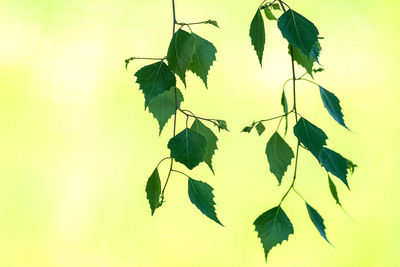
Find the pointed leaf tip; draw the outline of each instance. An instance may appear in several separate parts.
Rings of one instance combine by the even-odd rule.
[[[270,167],[270,171],[275,175],[280,185],[285,172],[286,172],[288,167],[291,163],[291,161],[294,157],[293,151],[290,147],[279,134],[277,131],[271,137],[267,144],[265,153],[266,153]]]
[[[270,250],[275,246],[282,243],[283,241],[288,240],[290,234],[294,234],[293,226],[289,219],[283,210],[280,206],[278,206],[267,211],[261,215],[254,221],[255,231],[257,232],[263,246],[266,260]]]
[[[151,211],[151,215],[153,215],[155,211],[160,205],[161,184],[160,178],[159,176],[158,169],[156,168],[148,179],[146,186],[146,195],[150,205]]]
[[[321,86],[319,86],[321,98],[325,107],[328,111],[329,113],[335,120],[337,122],[344,127],[349,130],[349,129],[345,124],[343,117],[343,114],[341,110],[340,101],[335,95],[326,89]]]
[[[334,175],[340,179],[348,188],[350,190],[347,180],[348,166],[348,161],[342,156],[338,153],[325,147],[323,147],[320,152],[319,157],[319,161],[320,163],[326,170]]]
[[[224,225],[218,220],[215,209],[214,194],[212,193],[213,189],[211,186],[206,183],[190,178],[188,178],[188,194],[191,202],[205,215],[209,218],[222,226]]]
[[[306,202],[306,207],[311,220],[319,232],[322,237],[330,244],[331,244],[329,240],[327,238],[325,230],[326,228],[324,224],[324,221],[320,214],[312,207]]]
[[[170,139],[168,143],[168,147],[171,152],[171,157],[177,161],[185,165],[190,170],[197,166],[201,162],[203,161],[206,153],[206,148],[207,142],[205,137],[197,132],[188,128],[186,128],[174,137]]]
[[[207,164],[213,173],[214,175],[214,172],[212,164],[212,158],[215,153],[215,149],[216,151],[218,149],[217,144],[218,139],[214,132],[206,126],[199,120],[197,119],[196,118],[191,127],[192,130],[200,134],[205,137],[207,145],[205,146],[206,152],[204,158],[205,163]]]
[[[265,31],[264,22],[259,8],[257,11],[251,23],[250,28],[250,32],[251,42],[254,47],[255,50],[259,60],[261,67],[262,65],[262,61],[265,43]]]

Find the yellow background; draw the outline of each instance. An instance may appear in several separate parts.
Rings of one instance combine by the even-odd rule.
[[[0,266],[10,267],[29,266],[117,266],[265,266],[263,251],[252,224],[256,217],[277,204],[290,182],[293,169],[289,169],[280,188],[269,170],[264,152],[265,145],[277,122],[270,123],[262,137],[240,133],[241,128],[254,120],[281,114],[280,99],[281,85],[290,75],[290,59],[287,53],[287,45],[274,23],[266,22],[267,38],[263,70],[259,65],[248,36],[250,22],[259,3],[255,1],[176,1],[178,20],[183,23],[216,18],[222,29],[208,25],[192,26],[195,32],[213,42],[219,51],[209,76],[209,90],[205,89],[200,79],[190,73],[186,91],[180,82],[185,98],[184,107],[202,116],[226,119],[231,132],[219,133],[219,149],[214,157],[215,177],[203,163],[191,173],[192,177],[210,183],[215,189],[218,216],[226,227],[222,228],[201,214],[189,201],[185,176],[173,175],[166,192],[166,203],[151,217],[144,190],[147,179],[160,159],[168,155],[167,144],[172,132],[171,122],[159,138],[157,121],[143,108],[144,99],[132,74],[148,62],[132,61],[128,72],[124,70],[124,59],[133,56],[164,57],[172,32],[170,1],[52,0],[2,0],[0,4],[0,200]],[[309,219],[303,202],[291,192],[283,207],[294,225],[295,233],[284,245],[273,249],[269,255],[268,266],[399,266],[399,148],[399,58],[400,26],[398,1],[287,1],[296,10],[315,23],[323,37],[321,61],[327,71],[317,75],[316,81],[339,96],[350,132],[339,126],[323,108],[317,87],[302,82],[298,88],[298,108],[300,113],[325,130],[329,137],[328,146],[358,164],[355,175],[349,178],[351,193],[335,178],[340,197],[349,216],[342,212],[330,195],[325,173],[308,151],[300,150],[297,188],[324,218],[333,249],[321,238]],[[287,140],[293,147],[295,143],[290,128]],[[178,126],[184,127],[184,118],[180,115]],[[161,169],[164,180],[168,162]],[[292,96],[289,85],[287,95],[291,104]]]

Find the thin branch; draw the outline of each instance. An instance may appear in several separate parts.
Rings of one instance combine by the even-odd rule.
[[[210,24],[211,20],[207,20],[205,21],[198,22],[188,23],[180,22],[176,22],[177,25],[183,25],[181,26],[190,25],[207,24]]]
[[[182,113],[188,117],[192,117],[197,119],[207,121],[212,123],[216,126],[218,126],[218,123],[215,121],[219,121],[216,119],[210,119],[197,116],[192,112],[188,110],[184,110],[180,109],[178,110],[182,112]]]
[[[173,169],[172,172],[180,173],[181,174],[189,178],[190,178],[188,175],[178,170]]]

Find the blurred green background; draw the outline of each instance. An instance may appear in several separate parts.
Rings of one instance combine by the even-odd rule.
[[[267,133],[261,137],[240,133],[241,128],[254,120],[281,114],[280,99],[281,85],[290,75],[290,59],[287,53],[287,45],[274,23],[267,22],[267,43],[262,70],[248,38],[249,24],[260,1],[176,1],[178,21],[190,22],[216,18],[222,29],[206,25],[192,27],[195,32],[213,42],[218,50],[217,59],[209,74],[209,90],[205,89],[200,79],[190,73],[183,106],[202,116],[226,119],[231,132],[219,134],[219,149],[214,157],[215,177],[203,163],[192,172],[192,177],[210,183],[215,189],[218,216],[226,227],[222,228],[201,214],[188,200],[186,178],[174,174],[166,191],[166,203],[151,217],[144,190],[147,179],[160,159],[169,154],[166,146],[173,129],[170,122],[159,138],[157,121],[144,109],[144,99],[132,74],[147,62],[135,60],[125,72],[123,59],[133,56],[164,57],[172,32],[170,1],[52,0],[2,0],[0,4],[0,216],[0,266],[10,267],[29,266],[117,266],[265,266],[263,251],[252,224],[257,216],[277,204],[290,183],[290,175],[286,176],[280,188],[269,170],[264,152],[266,142],[276,126],[276,122],[267,125]],[[399,266],[399,154],[399,92],[398,88],[400,25],[398,1],[303,1],[287,1],[292,7],[315,23],[323,37],[321,62],[328,71],[318,74],[315,80],[339,96],[350,132],[339,126],[323,108],[317,88],[305,83],[298,87],[298,108],[300,113],[325,130],[329,146],[360,166],[349,180],[351,193],[338,181],[339,195],[351,219],[336,205],[329,192],[326,174],[309,153],[300,151],[297,187],[324,218],[333,249],[321,238],[309,219],[302,201],[291,192],[283,207],[294,225],[295,233],[288,241],[270,252],[268,266]],[[290,129],[287,141],[295,146]],[[178,127],[184,127],[184,117],[179,117]]]

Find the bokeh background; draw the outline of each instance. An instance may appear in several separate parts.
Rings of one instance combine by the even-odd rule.
[[[133,56],[163,57],[166,53],[172,30],[170,1],[52,0],[2,0],[0,4],[0,203],[0,266],[9,267],[92,266],[139,267],[170,266],[265,266],[263,250],[251,223],[258,215],[276,205],[290,183],[292,167],[280,188],[269,170],[264,152],[267,140],[276,127],[276,122],[267,125],[267,132],[261,137],[240,133],[241,129],[255,119],[261,119],[281,114],[280,97],[282,83],[290,76],[290,59],[287,53],[287,45],[274,23],[267,22],[267,40],[263,70],[259,65],[248,36],[250,22],[259,1],[176,1],[178,21],[188,22],[216,18],[222,29],[206,25],[193,27],[194,31],[212,41],[218,49],[217,59],[209,74],[209,90],[205,89],[200,79],[190,73],[183,106],[199,115],[226,119],[231,132],[219,133],[219,149],[214,157],[215,177],[203,163],[191,173],[192,177],[208,182],[215,188],[218,215],[226,227],[222,228],[201,214],[188,200],[186,178],[173,175],[166,192],[166,204],[151,217],[144,190],[147,179],[160,159],[169,154],[166,145],[173,131],[170,122],[159,138],[157,121],[144,109],[144,100],[132,74],[149,61],[134,61],[125,71],[123,59]],[[400,26],[398,1],[302,1],[287,1],[295,9],[315,23],[324,37],[321,61],[327,71],[317,75],[316,80],[339,96],[350,132],[339,126],[323,108],[317,87],[304,83],[298,87],[298,106],[300,113],[325,130],[330,138],[328,145],[360,166],[349,180],[351,193],[338,181],[338,192],[348,216],[336,205],[329,192],[326,174],[309,153],[300,151],[297,187],[325,219],[328,235],[335,248],[329,246],[319,235],[309,219],[303,201],[291,192],[283,207],[294,225],[295,233],[288,241],[270,252],[268,266],[399,266],[399,187],[400,155],[398,91]],[[294,147],[295,142],[289,129],[288,142]],[[178,120],[178,127],[185,126],[182,115]],[[165,178],[166,163],[161,169]],[[288,99],[293,99],[288,86]]]

